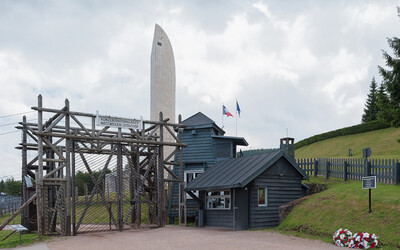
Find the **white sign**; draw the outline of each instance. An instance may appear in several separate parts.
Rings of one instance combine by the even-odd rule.
[[[97,115],[96,120],[96,124],[99,126],[107,126],[119,128],[128,128],[137,130],[138,129],[142,129],[142,121],[137,119],[121,118],[117,117],[105,116],[101,116]]]
[[[12,228],[19,232],[22,231],[27,231],[29,230],[25,227],[19,224],[15,224],[17,225],[11,225]]]
[[[368,177],[363,177],[362,180],[362,188],[365,189],[369,189],[376,188],[376,176],[366,176]]]

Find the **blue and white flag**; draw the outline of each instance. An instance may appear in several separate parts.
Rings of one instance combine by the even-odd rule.
[[[237,99],[236,102],[236,109],[239,116],[240,118],[240,112],[241,112]]]

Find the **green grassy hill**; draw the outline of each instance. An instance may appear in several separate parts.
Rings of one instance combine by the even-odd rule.
[[[319,239],[333,244],[332,234],[340,228],[348,228],[352,233],[361,232],[375,233],[379,237],[380,245],[385,249],[396,249],[400,248],[400,186],[378,183],[377,188],[372,190],[372,213],[368,213],[368,190],[363,190],[360,181],[345,181],[337,179],[325,179],[321,177],[311,177],[310,182],[323,183],[327,184],[327,190],[312,196],[296,207],[292,211],[279,227],[274,230],[281,232]]]
[[[354,135],[342,136],[317,142],[300,148],[295,150],[295,157],[298,158],[332,157],[348,157],[348,149],[351,148],[352,150],[353,157],[362,157],[362,148],[371,147],[372,153],[371,158],[396,158],[400,159],[400,128],[387,128]]]

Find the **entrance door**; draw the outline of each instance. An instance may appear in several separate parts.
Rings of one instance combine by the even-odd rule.
[[[236,188],[234,193],[235,197],[234,214],[234,229],[237,230],[247,230],[248,228],[248,192],[247,188]]]

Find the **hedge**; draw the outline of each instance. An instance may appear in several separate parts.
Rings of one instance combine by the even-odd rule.
[[[390,125],[384,122],[380,121],[371,121],[373,122],[364,123],[348,127],[343,128],[336,130],[320,134],[304,139],[296,143],[295,144],[295,149],[312,144],[313,143],[324,140],[336,137],[350,135],[367,132],[370,131],[382,129],[390,127]]]

